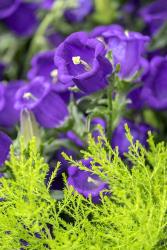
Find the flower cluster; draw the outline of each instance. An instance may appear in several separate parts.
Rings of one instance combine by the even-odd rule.
[[[147,146],[147,133],[149,129],[162,139],[166,138],[167,125],[166,121],[167,99],[167,49],[161,45],[157,49],[151,50],[152,42],[157,41],[156,37],[163,28],[167,19],[167,9],[166,0],[157,0],[144,6],[140,1],[129,1],[121,8],[121,2],[119,6],[123,16],[117,20],[117,24],[110,23],[98,25],[98,6],[92,1],[76,0],[74,5],[67,6],[63,0],[43,0],[34,2],[21,0],[1,0],[0,5],[0,23],[2,27],[2,35],[7,33],[10,39],[14,37],[15,44],[14,53],[6,44],[2,49],[3,55],[0,61],[0,162],[1,170],[5,171],[5,161],[9,156],[9,150],[12,143],[17,145],[20,135],[30,138],[35,135],[39,141],[39,148],[43,153],[46,160],[50,165],[50,170],[45,179],[49,179],[57,160],[62,163],[51,189],[61,189],[63,185],[62,180],[62,173],[66,173],[68,180],[68,184],[73,186],[77,191],[87,197],[91,195],[94,202],[99,202],[100,197],[99,193],[108,187],[107,183],[102,181],[98,176],[92,174],[88,171],[79,169],[75,166],[70,166],[60,153],[63,151],[81,161],[87,168],[91,169],[91,159],[80,159],[80,149],[84,149],[87,144],[87,137],[89,132],[97,141],[99,133],[97,125],[101,125],[106,133],[109,142],[113,148],[118,147],[120,156],[124,159],[124,154],[128,151],[129,143],[125,135],[124,125],[127,123],[134,139]],[[127,21],[135,18],[143,25],[135,26],[133,31]],[[57,11],[61,6],[62,10]]]

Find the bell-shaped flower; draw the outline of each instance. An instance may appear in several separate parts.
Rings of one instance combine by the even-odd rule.
[[[160,109],[164,110],[167,109],[167,55],[166,57],[156,56],[151,60],[150,65],[150,69],[147,75],[144,80],[144,83],[141,95],[143,100],[146,105],[154,109]]]
[[[127,138],[126,138],[124,125],[127,123],[127,124],[130,129],[132,137],[133,135],[134,141],[138,140],[143,146],[146,146],[147,144],[147,134],[150,129],[151,131],[151,127],[149,125],[142,123],[134,123],[133,121],[122,119],[117,127],[114,131],[111,140],[111,144],[114,149],[117,145],[119,150],[120,156],[123,156],[124,153],[128,152],[128,149],[130,145],[130,143]]]
[[[2,19],[11,15],[18,7],[21,1],[22,0],[1,0],[0,3],[0,19]]]
[[[85,170],[81,170],[77,167],[73,166],[70,166],[68,169],[68,173],[69,175],[68,180],[68,184],[74,187],[75,190],[87,198],[91,196],[93,202],[98,203],[100,200],[100,192],[106,189],[107,189],[108,185],[99,178],[99,176],[90,172]],[[90,168],[91,168],[91,159],[87,159],[89,160],[81,160],[82,163],[85,167]]]
[[[110,63],[106,57],[106,51],[103,44],[96,39],[90,39],[86,32],[76,32],[71,35],[65,39],[63,43],[60,44],[55,53],[55,63],[57,67],[58,71],[58,77],[61,82],[68,86],[73,86],[74,84],[82,91],[88,94],[95,92],[102,89],[106,87],[108,83],[107,78],[112,72],[112,67]]]
[[[1,127],[10,128],[16,124],[19,120],[19,111],[15,109],[14,104],[14,97],[19,88],[25,84],[25,82],[20,80],[16,80],[18,81],[12,81],[5,85],[2,83],[0,83],[0,125]]]
[[[63,100],[56,92],[51,86],[50,83],[46,82],[43,77],[37,77],[29,84],[19,89],[16,94],[15,99],[15,108],[19,110],[27,109],[32,111],[33,112],[35,116],[37,121],[44,127],[49,128],[53,128],[58,126],[62,123],[64,122],[68,115],[68,111],[67,106]]]
[[[91,37],[95,37],[105,45],[107,51],[111,51],[112,53],[113,66],[116,67],[117,63],[118,65],[119,63],[120,67],[119,77],[123,79],[127,79],[132,78],[141,67],[142,53],[143,55],[145,44],[149,41],[149,37],[143,35],[137,32],[132,32],[124,30],[121,26],[117,25],[111,25],[109,26],[101,26],[94,29],[90,34]]]

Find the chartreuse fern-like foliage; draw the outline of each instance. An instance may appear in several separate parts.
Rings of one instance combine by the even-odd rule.
[[[167,146],[163,142],[155,145],[151,134],[148,139],[149,147],[148,151],[138,142],[134,143],[129,131],[127,135],[130,142],[131,146],[125,160],[121,160],[118,155],[118,151],[111,149],[110,145],[104,135],[100,127],[101,135],[96,143],[90,136],[88,150],[83,152],[83,158],[92,158],[92,169],[87,170],[97,174],[109,184],[109,190],[105,190],[101,195],[101,204],[92,204],[91,197],[87,199],[75,192],[72,188],[67,185],[64,190],[64,198],[60,201],[53,199],[49,192],[49,185],[45,186],[45,179],[48,168],[43,159],[39,154],[33,139],[26,150],[22,142],[19,155],[15,155],[14,149],[11,150],[11,159],[7,164],[11,168],[13,177],[12,179],[1,178],[0,197],[1,197],[0,208],[0,249],[5,250],[29,249],[34,250],[46,249],[59,250],[104,250],[114,249],[127,250],[133,250],[166,249],[167,245],[167,178],[166,172],[167,168]],[[66,155],[65,158],[72,164],[77,166],[82,169],[86,169],[80,162],[76,162]],[[51,177],[50,184],[55,174]]]

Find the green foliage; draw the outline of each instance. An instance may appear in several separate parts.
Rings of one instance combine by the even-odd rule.
[[[29,144],[27,149],[21,141],[20,150],[20,155],[15,155],[14,149],[11,150],[11,158],[7,165],[11,168],[13,179],[9,179],[1,178],[0,197],[4,199],[0,202],[0,249],[4,250],[23,249],[40,250],[44,249],[63,250],[85,250],[118,249],[122,250],[155,249],[166,249],[167,237],[167,218],[166,214],[167,206],[167,183],[166,179],[167,159],[167,146],[163,142],[155,145],[151,134],[148,139],[149,147],[149,151],[142,147],[139,142],[134,143],[129,131],[127,127],[127,136],[131,144],[129,152],[126,156],[126,161],[122,161],[118,155],[118,149],[112,150],[100,126],[101,134],[96,143],[90,135],[88,150],[83,152],[83,158],[92,158],[92,170],[88,169],[79,162],[74,161],[73,159],[64,154],[66,159],[72,164],[97,174],[105,181],[109,184],[108,196],[101,192],[101,204],[93,204],[90,197],[88,200],[74,191],[71,187],[66,186],[64,189],[64,199],[55,200],[53,195],[50,196],[49,187],[56,173],[56,169],[50,180],[48,186],[45,185],[45,178],[48,168],[43,159],[39,154],[34,139]],[[27,246],[21,245],[20,239],[24,240],[30,244]],[[40,235],[40,239],[35,236],[36,232]],[[131,166],[130,170],[124,162]]]

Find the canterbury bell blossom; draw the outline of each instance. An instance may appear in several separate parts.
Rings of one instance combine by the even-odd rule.
[[[145,78],[144,83],[144,85],[142,91],[142,96],[143,100],[146,104],[148,106],[154,109],[166,110],[167,108],[167,55],[166,57],[156,56],[151,60],[150,64],[150,68],[149,72]]]
[[[143,19],[148,26],[149,26],[150,32],[152,34],[156,33],[162,26],[167,20],[167,4],[166,0],[156,0],[142,8],[140,12],[140,14]]]
[[[15,99],[15,107],[17,110],[21,110],[26,109],[31,110],[34,114],[38,122],[44,127],[49,128],[53,128],[59,126],[66,119],[68,115],[68,111],[67,106],[63,100],[56,92],[51,86],[50,83],[46,82],[43,77],[37,77],[29,84],[19,89],[16,94]]]
[[[12,141],[9,136],[8,136],[4,133],[0,131],[0,166],[3,165],[3,164],[7,158],[9,154],[10,146],[12,143]]]
[[[2,20],[9,29],[17,35],[20,36],[29,36],[33,34],[37,27],[38,23],[37,17],[37,13],[36,12],[38,8],[38,4],[35,3],[21,2],[13,12],[8,16]]]
[[[14,97],[19,88],[23,86],[25,83],[24,81],[18,80],[16,81],[11,81],[6,85],[5,85],[2,83],[0,83],[0,126],[4,127],[9,128],[13,127],[19,120],[19,111],[15,109],[14,104]]]
[[[11,15],[18,7],[21,1],[22,0],[1,0],[0,3],[0,19],[6,18],[7,17]]]
[[[61,96],[66,103],[68,103],[70,98],[70,91],[69,91],[67,86],[58,81],[58,71],[54,63],[54,54],[55,54],[54,50],[49,50],[51,51],[46,51],[37,53],[32,59],[31,64],[31,68],[28,73],[28,77],[31,81],[32,80],[36,77],[43,77],[44,81],[49,82],[57,93]]]
[[[77,167],[73,166],[70,166],[68,169],[68,173],[69,175],[68,180],[68,184],[74,187],[75,190],[87,198],[90,196],[92,197],[93,202],[98,203],[100,200],[100,192],[108,187],[108,185],[100,179],[97,175],[90,172],[89,171],[81,170]],[[90,158],[89,160],[82,159],[84,160],[81,160],[82,164],[88,168],[91,168],[91,162]]]
[[[120,156],[123,156],[124,153],[128,152],[128,149],[130,145],[130,143],[126,137],[125,133],[125,129],[124,127],[127,122],[129,129],[130,127],[131,134],[133,137],[135,142],[137,140],[144,146],[148,145],[147,144],[147,134],[150,129],[151,131],[151,127],[149,125],[142,123],[135,123],[132,121],[124,119],[122,119],[117,127],[114,131],[111,140],[111,144],[114,149],[117,145],[119,149]]]
[[[80,90],[88,94],[95,92],[102,89],[106,87],[108,83],[107,78],[112,72],[112,67],[109,61],[105,58],[106,51],[104,45],[96,39],[89,39],[87,32],[77,32],[72,34],[64,40],[64,42],[60,44],[55,53],[55,63],[57,67],[58,71],[58,76],[59,80],[67,86],[72,86],[76,85]]]
[[[119,74],[120,78],[124,79],[128,79],[134,76],[141,66],[142,55],[144,51],[145,45],[149,40],[149,37],[143,35],[137,32],[132,32],[124,30],[121,26],[113,24],[114,25],[105,26],[101,26],[94,29],[90,34],[91,37],[96,37],[96,39],[100,41],[104,44],[107,51],[111,51],[112,53],[113,65],[115,68],[118,63],[120,66],[120,70]]]
[[[40,52],[36,54],[33,58],[31,62],[31,68],[28,73],[28,78],[31,80],[33,80],[35,77],[40,76],[44,77],[46,81],[51,81],[53,80],[52,73],[54,69],[55,71],[54,58],[54,51],[43,51],[45,52]],[[56,75],[55,76],[56,78]]]

